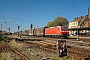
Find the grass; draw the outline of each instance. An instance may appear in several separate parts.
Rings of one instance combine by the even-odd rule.
[[[12,60],[11,57],[11,52],[4,52],[0,53],[0,60]]]
[[[73,58],[69,57],[65,57],[61,58],[55,55],[57,54],[49,52],[48,52],[44,50],[42,50],[36,47],[31,48],[27,48],[27,47],[31,47],[27,44],[26,45],[22,43],[18,43],[14,40],[12,40],[12,42],[11,40],[9,44],[12,45],[10,46],[16,49],[21,50],[19,51],[31,60],[42,60],[42,58],[50,58],[50,60],[76,60]],[[10,55],[9,54],[9,56],[10,56]]]
[[[8,52],[4,51],[6,52],[1,52],[0,55],[0,60],[9,60],[20,59],[20,55],[19,57],[18,55],[14,53],[9,51]],[[10,46],[16,49],[18,49],[18,50],[23,48],[23,44],[22,43],[18,43],[14,40],[11,40],[9,43]],[[3,44],[5,44],[9,42],[1,41],[0,43]],[[23,60],[22,58],[21,60]]]
[[[22,43],[18,43],[14,40],[11,40],[9,44],[10,46],[16,49],[22,49],[24,45]]]

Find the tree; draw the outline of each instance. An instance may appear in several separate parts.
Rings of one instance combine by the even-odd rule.
[[[68,24],[68,22],[66,18],[62,17],[58,17],[53,21],[55,22],[53,22],[55,26],[67,26]]]
[[[53,22],[48,22],[46,26],[48,27],[52,27],[53,26]]]
[[[55,18],[56,19],[52,22],[48,22],[47,27],[56,26],[68,26],[68,22],[66,18],[58,16],[59,17]]]

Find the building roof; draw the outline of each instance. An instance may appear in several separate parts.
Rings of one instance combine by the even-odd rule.
[[[89,19],[88,16],[88,15],[84,16],[82,16],[74,18],[75,19],[71,22],[80,21],[85,19]]]

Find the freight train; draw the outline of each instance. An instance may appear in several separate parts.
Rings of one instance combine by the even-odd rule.
[[[54,26],[56,27],[52,27],[48,28],[47,27],[41,28],[39,28],[31,30],[30,34],[36,36],[40,36],[51,37],[55,37],[59,38],[63,37],[64,38],[68,38],[69,34],[69,31],[67,26]]]

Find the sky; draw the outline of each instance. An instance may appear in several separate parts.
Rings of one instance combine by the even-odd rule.
[[[10,27],[10,32],[14,32],[18,31],[18,26],[20,26],[20,30],[24,31],[25,30],[29,30],[30,28],[30,24],[33,24],[33,27],[38,28],[46,26],[47,23],[55,20],[55,18],[57,18],[59,16],[66,18],[69,21],[67,22],[72,22],[70,21],[74,20],[74,18],[82,16],[86,16],[88,13],[88,7],[90,7],[90,0],[0,0],[0,31],[1,29],[1,23],[2,25],[2,30],[7,31],[8,33]]]

